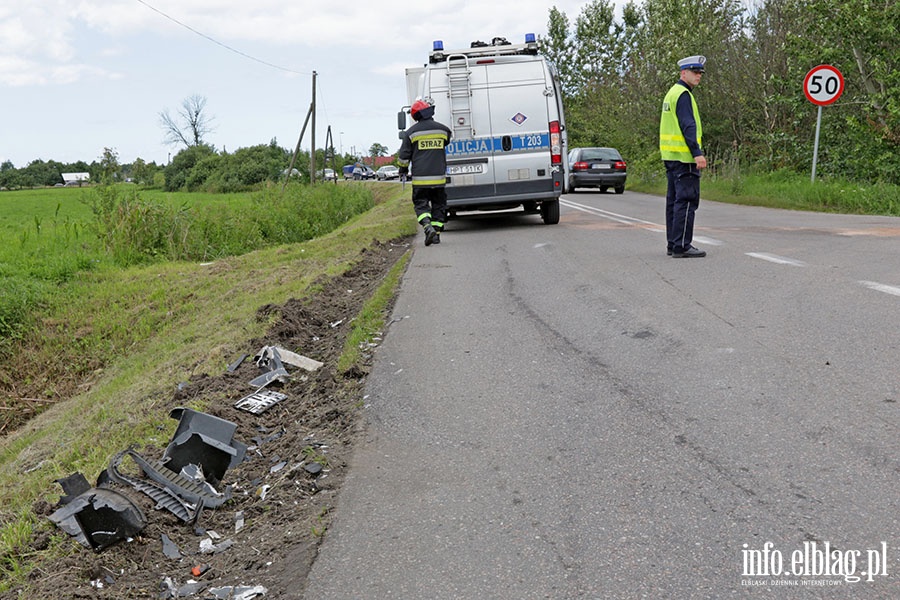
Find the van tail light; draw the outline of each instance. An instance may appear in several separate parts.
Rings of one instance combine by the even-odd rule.
[[[577,162],[572,165],[571,170],[574,171],[585,171],[589,170],[589,166],[587,162],[586,162],[580,161],[582,162]]]
[[[561,144],[560,125],[559,121],[552,121],[549,123],[550,139],[551,165],[560,165],[562,162],[562,149]]]

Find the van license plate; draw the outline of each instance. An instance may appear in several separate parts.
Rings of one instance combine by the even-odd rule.
[[[447,167],[447,175],[476,174],[484,173],[484,164],[465,164],[463,165],[451,165]]]
[[[611,165],[606,163],[598,164],[594,163],[596,164],[592,164],[592,168],[595,169],[609,169]]]

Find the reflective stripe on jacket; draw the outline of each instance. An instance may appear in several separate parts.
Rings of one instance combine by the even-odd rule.
[[[662,159],[678,161],[686,163],[692,163],[696,162],[688,146],[678,120],[676,109],[677,102],[683,93],[688,93],[690,97],[693,115],[696,125],[696,137],[698,146],[702,147],[702,126],[696,101],[688,88],[680,83],[676,83],[667,93],[663,101],[659,133],[659,146]]]
[[[449,128],[433,119],[424,119],[414,124],[401,135],[401,146],[398,156],[398,163],[402,167],[411,165],[412,181],[413,186],[434,187],[446,185],[446,159],[445,148],[448,144],[451,137],[451,132]]]

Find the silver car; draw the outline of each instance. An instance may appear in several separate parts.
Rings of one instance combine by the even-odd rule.
[[[627,170],[626,163],[619,152],[614,148],[602,147],[591,147],[589,148],[572,148],[568,155],[569,173],[567,192],[574,192],[576,188],[592,187],[597,188],[602,192],[606,192],[609,188],[613,188],[616,194],[622,194],[625,189]]]
[[[375,173],[377,179],[381,181],[395,179],[399,179],[399,168],[395,166],[391,165],[386,165],[379,168]]]

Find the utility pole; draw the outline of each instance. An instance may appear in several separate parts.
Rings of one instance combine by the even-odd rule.
[[[282,194],[291,175],[297,157],[299,153],[303,137],[311,118],[313,122],[312,146],[313,148],[310,159],[311,170],[310,175],[311,182],[315,182],[315,145],[314,141],[315,105],[315,84],[316,72],[313,70],[313,98],[310,104],[296,147],[292,156],[286,176],[282,186]]]
[[[310,164],[310,182],[315,184],[316,172],[316,158],[315,154],[316,148],[315,142],[316,120],[316,79],[317,75],[316,71],[312,71],[312,88],[311,117],[311,141]]]

